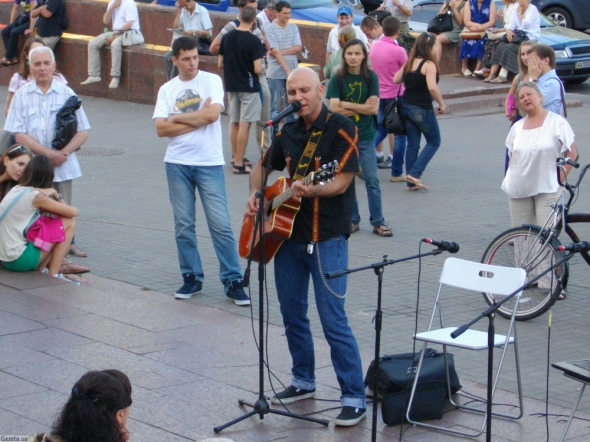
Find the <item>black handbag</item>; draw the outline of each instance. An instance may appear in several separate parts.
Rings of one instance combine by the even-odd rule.
[[[210,52],[210,47],[211,41],[208,37],[198,36],[197,38],[197,42],[198,54],[201,55],[212,55]]]
[[[405,135],[406,131],[405,124],[401,116],[401,105],[402,103],[399,96],[399,92],[401,91],[401,84],[397,95],[398,96],[388,103],[385,109],[383,119],[381,125],[387,129],[388,133],[392,133],[396,135]]]
[[[453,28],[453,17],[451,9],[447,7],[447,11],[437,15],[431,20],[429,21],[427,31],[438,34],[445,32],[451,31]]]
[[[82,102],[75,94],[67,99],[63,107],[57,112],[54,136],[52,143],[52,148],[59,150],[63,149],[71,140],[77,132],[78,128],[78,124],[75,112],[81,107]]]
[[[512,43],[520,45],[522,43],[529,40],[529,38],[524,30],[514,30],[513,33]],[[502,41],[507,42],[509,42],[506,34],[502,37]]]
[[[406,413],[412,386],[417,368],[420,354],[404,353],[405,354],[387,355],[380,358],[377,392],[372,394],[383,397],[382,410],[383,421],[388,425],[398,425],[405,421]],[[413,404],[410,415],[413,420],[423,420],[441,418],[447,397],[446,376],[444,361],[444,355],[431,348],[426,348]],[[455,394],[461,387],[455,368],[453,353],[447,353],[451,393]],[[368,370],[364,382],[369,388],[373,388],[374,380],[374,360]]]

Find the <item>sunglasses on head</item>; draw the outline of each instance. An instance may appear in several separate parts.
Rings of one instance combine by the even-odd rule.
[[[30,152],[28,148],[22,145],[18,146],[17,146],[10,150],[9,150],[7,155],[9,155],[19,150],[24,153],[30,154]]]

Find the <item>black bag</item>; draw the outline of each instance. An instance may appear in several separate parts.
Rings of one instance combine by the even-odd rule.
[[[30,17],[29,16],[25,14],[20,14],[16,19],[14,23],[15,27],[17,27],[25,24],[29,22],[30,21]]]
[[[413,35],[406,31],[401,31],[397,39],[399,45],[403,47],[405,49],[407,54],[409,55],[415,43],[416,39]]]
[[[399,97],[399,91],[398,96],[388,103],[385,109],[383,119],[381,125],[386,128],[388,133],[392,133],[396,135],[405,135],[406,131],[405,124],[401,116],[401,101]],[[401,84],[400,86],[400,92],[401,90]]]
[[[374,10],[370,12],[367,15],[372,17],[376,19],[380,26],[382,26],[382,23],[385,18],[390,16],[392,15],[389,11],[381,10]]]
[[[208,37],[198,36],[197,38],[197,42],[198,54],[201,55],[212,55],[210,52],[210,47],[211,41]]]
[[[408,405],[415,372],[416,372],[420,354],[406,353],[394,355],[386,355],[380,358],[378,386],[374,395],[383,396],[382,413],[384,422],[388,425],[398,425],[405,421],[405,411]],[[447,395],[446,380],[446,374],[444,366],[444,355],[428,347],[425,354],[417,387],[416,395],[411,412],[412,419],[421,420],[438,418],[442,416]],[[455,394],[461,387],[455,368],[453,354],[447,353],[451,386],[451,393]],[[373,388],[374,378],[374,360],[370,365],[364,382],[369,388]]]
[[[82,102],[75,94],[74,96],[69,97],[62,108],[58,112],[56,116],[56,120],[54,136],[52,143],[52,147],[58,150],[60,150],[66,146],[76,134],[78,129],[78,124],[75,112],[81,107]]]
[[[511,43],[518,44],[519,46],[522,42],[530,40],[529,39],[529,38],[524,30],[515,30],[513,33],[513,38]],[[502,36],[502,41],[507,42],[508,42],[507,35]]]
[[[453,17],[451,9],[448,7],[446,12],[436,15],[433,19],[429,21],[427,31],[438,34],[445,32],[451,31],[453,28],[453,23],[452,19]]]

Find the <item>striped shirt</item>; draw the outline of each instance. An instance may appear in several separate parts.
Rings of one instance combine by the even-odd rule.
[[[287,49],[297,45],[301,45],[300,33],[296,25],[288,22],[284,28],[273,22],[266,30],[267,36],[271,49],[277,48],[281,50]],[[267,77],[273,79],[287,79],[287,74],[283,68],[279,63],[274,56],[268,58],[268,66]],[[292,54],[288,55],[283,55],[283,58],[289,68],[294,71],[298,66],[298,58],[297,54]]]
[[[45,95],[38,87],[36,81],[32,81],[15,92],[5,124],[5,131],[13,133],[24,133],[30,136],[45,147],[50,148],[54,137],[56,115],[69,97],[75,95],[72,89],[57,81],[52,81],[49,89]],[[55,175],[54,182],[60,182],[69,180],[83,176],[75,153],[71,153],[63,164],[55,167]],[[84,131],[91,128],[82,107],[76,111],[78,131]]]

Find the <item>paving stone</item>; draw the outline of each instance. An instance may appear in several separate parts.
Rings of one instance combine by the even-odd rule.
[[[6,342],[0,337],[0,369],[17,365],[23,365],[35,363],[36,364],[41,364],[55,358],[53,357],[41,352],[32,350],[24,346]]]
[[[62,394],[48,390],[43,392],[25,395],[11,399],[7,401],[3,401],[2,406],[3,409],[33,422],[29,428],[22,428],[23,434],[29,435],[43,431],[47,431],[53,423],[57,414],[66,401],[69,395]]]
[[[30,382],[21,378],[20,376],[15,376],[4,371],[0,371],[0,385],[2,385],[2,389],[0,391],[0,399],[8,399],[23,395],[45,391],[47,391],[47,389],[37,383]],[[10,370],[9,368],[5,370]]]
[[[0,430],[3,435],[28,436],[32,435],[34,433],[40,433],[49,431],[49,427],[40,423],[30,419],[8,411],[0,407]]]
[[[45,328],[45,329],[23,333],[16,334],[5,336],[0,338],[2,343],[19,345],[27,348],[43,352],[53,348],[59,348],[82,345],[90,343],[91,341],[81,336],[61,330],[53,328]]]
[[[0,336],[26,332],[34,330],[44,329],[46,327],[44,325],[38,322],[32,321],[16,315],[0,310]]]

